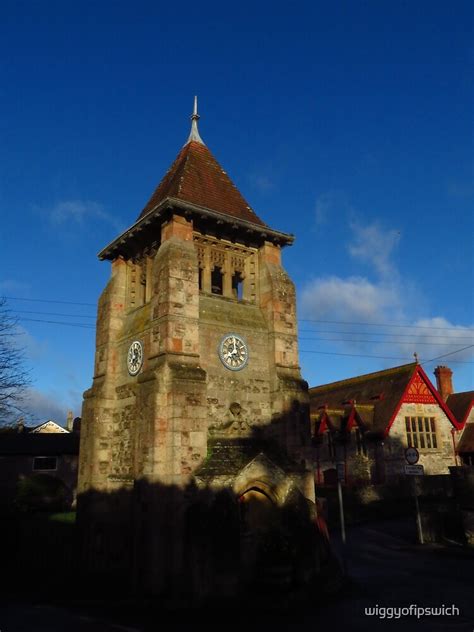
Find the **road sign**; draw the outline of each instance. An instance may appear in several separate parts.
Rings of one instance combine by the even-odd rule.
[[[423,465],[405,465],[405,474],[408,475],[424,475],[424,469]]]
[[[336,466],[337,470],[337,480],[343,482],[344,482],[345,478],[345,463],[343,462],[337,462]]]
[[[409,447],[405,449],[405,458],[407,462],[409,465],[413,465],[417,463],[419,459],[419,453],[417,449],[413,447]]]

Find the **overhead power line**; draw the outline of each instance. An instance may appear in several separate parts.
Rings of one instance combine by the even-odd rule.
[[[2,297],[8,300],[23,301],[33,302],[48,303],[62,304],[75,305],[83,306],[96,307],[96,304],[92,303],[86,303],[67,301],[62,300],[40,299],[27,298],[15,297],[4,296]]]
[[[422,364],[432,362],[461,352],[474,347],[474,344],[472,344],[462,348],[436,357],[431,359],[424,362],[422,362]]]
[[[312,350],[300,349],[299,352],[304,353],[319,354],[333,356],[341,356],[359,358],[372,358],[376,359],[397,360],[407,363],[411,362],[407,357],[383,356],[376,355],[358,354],[331,352]],[[474,364],[473,362],[468,361],[454,360],[449,361],[455,363],[470,364]],[[433,361],[440,358],[433,358],[433,359],[419,363],[421,364],[425,364]],[[460,350],[456,351],[459,352]]]
[[[468,328],[463,326],[459,327],[450,327],[419,325],[415,325],[395,323],[378,323],[364,322],[348,321],[298,318],[299,322],[320,323],[327,324],[364,326],[375,327],[392,327],[397,328],[420,329],[450,331],[456,331],[460,332]],[[18,297],[4,296],[2,297],[8,300],[49,303],[85,306],[97,308],[96,303],[75,302],[71,301],[47,299],[42,299]],[[381,333],[379,335],[385,335]]]
[[[342,352],[323,351],[304,349],[299,349],[300,353],[323,354],[321,355],[367,358],[395,360],[400,360],[406,362],[410,361],[406,357],[394,356],[385,356],[365,354],[342,353]],[[20,321],[36,322],[40,323],[60,325],[72,327],[76,327],[93,331],[96,327],[91,323],[79,323],[49,320],[25,318],[21,318]],[[473,347],[474,345],[470,345],[459,349],[436,357],[426,361],[421,362],[422,365],[455,354]],[[452,360],[450,362],[468,364],[472,364],[474,362],[457,360]],[[378,343],[382,341],[374,341]]]
[[[302,322],[309,322],[329,324],[346,325],[368,326],[377,327],[391,327],[400,328],[419,329],[442,330],[442,331],[446,330],[459,331],[463,329],[468,329],[465,327],[447,327],[435,326],[415,325],[392,323],[379,323],[361,322],[347,321],[325,320],[305,319],[299,318],[298,320]]]
[[[443,342],[404,341],[394,340],[361,340],[353,338],[349,339],[339,338],[315,338],[299,337],[300,340],[308,341],[329,342],[349,342],[355,344],[363,343],[364,344],[368,343],[372,344],[399,345],[411,345],[416,346],[420,345],[437,346],[452,346],[459,343],[459,341]]]
[[[95,329],[95,325],[88,323],[79,323],[59,321],[27,318],[19,318],[20,322],[26,321],[30,322],[34,322],[52,324],[64,325],[73,327],[77,327],[91,329]]]
[[[331,334],[352,335],[388,336],[395,336],[400,337],[400,336],[420,339],[427,338],[439,338],[446,339],[448,338],[452,340],[474,339],[474,331],[470,336],[469,334],[458,336],[451,336],[451,334],[437,335],[438,334],[421,333],[411,334],[402,332],[398,334],[393,332],[356,331],[348,331],[307,329],[299,329],[299,333]],[[463,333],[460,330],[459,333]]]
[[[28,314],[39,315],[58,316],[65,317],[84,318],[88,318],[95,319],[96,316],[84,314],[67,314],[63,313],[45,312],[39,311],[17,310],[11,310],[16,314]]]
[[[402,324],[398,323],[377,323],[365,322],[347,321],[299,318],[298,321],[303,322],[342,325],[350,325],[376,327],[385,327],[434,330],[447,331],[457,331],[460,333],[465,330],[469,331],[469,328],[464,326],[456,327],[450,327],[419,325]],[[97,308],[96,303],[91,303],[68,301],[63,300],[43,299],[5,296],[2,297],[8,300],[33,302],[84,306]],[[380,332],[382,333],[369,332],[373,335],[389,335],[391,334]],[[330,332],[333,333],[361,333],[359,332]],[[403,334],[408,336],[409,334]]]
[[[360,357],[367,358],[385,359],[396,360],[402,360],[406,362],[408,358],[404,357],[385,356],[373,355],[357,354],[337,352],[310,350],[306,350],[300,349],[300,353],[310,353],[327,355],[334,356]]]

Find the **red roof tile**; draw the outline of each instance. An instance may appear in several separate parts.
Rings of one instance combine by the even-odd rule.
[[[375,431],[388,431],[388,424],[398,410],[406,390],[415,372],[421,373],[425,382],[430,383],[421,366],[416,363],[411,363],[405,365],[355,377],[332,383],[315,387],[309,389],[311,411],[313,416],[324,404],[333,409],[342,409],[347,402],[356,402],[356,405],[370,406],[373,410],[362,419],[363,411],[358,412],[361,419]],[[437,396],[438,403],[453,424],[457,427],[456,420],[446,404]],[[437,393],[433,386],[433,394]]]
[[[182,149],[141,213],[139,219],[147,214],[168,196],[187,202],[262,226],[266,226],[264,222],[256,215],[209,150],[205,145],[195,141],[190,141]]]
[[[384,430],[399,403],[412,376],[417,366],[416,362],[408,364],[328,384],[309,388],[311,411],[315,411],[320,406],[326,404],[331,408],[341,408],[345,402],[354,401],[358,404],[364,404],[373,406],[373,415],[371,419],[372,430]],[[379,396],[382,392],[384,396],[380,400]]]

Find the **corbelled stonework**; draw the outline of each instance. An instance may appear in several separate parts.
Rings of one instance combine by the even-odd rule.
[[[187,532],[188,511],[207,490],[224,491],[237,500],[251,490],[284,505],[294,495],[314,501],[313,477],[305,461],[309,458],[310,436],[307,387],[299,370],[294,286],[281,264],[281,244],[292,242],[290,237],[267,228],[260,219],[247,227],[250,210],[242,223],[224,209],[217,219],[194,200],[154,199],[148,223],[135,233],[133,227],[106,249],[103,256],[112,260],[112,276],[99,301],[94,379],[92,388],[85,393],[82,420],[79,484],[79,516],[90,552],[105,565],[121,567],[125,550],[133,551],[130,563],[136,585],[153,592],[181,583],[187,556],[199,549]],[[227,333],[239,335],[248,347],[248,363],[240,370],[229,370],[218,355],[220,342]],[[141,342],[144,362],[137,375],[131,375],[126,360],[133,341]],[[192,187],[208,185],[192,171],[192,161],[182,177],[191,177]],[[219,183],[219,195],[225,195],[226,184]],[[233,192],[229,202],[242,199]],[[201,191],[198,199],[206,199],[206,191]],[[186,183],[181,182],[180,191],[186,191]]]

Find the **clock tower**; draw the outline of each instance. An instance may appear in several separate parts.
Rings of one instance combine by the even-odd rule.
[[[112,275],[99,300],[93,385],[84,395],[81,435],[78,516],[91,565],[129,567],[136,584],[154,593],[181,582],[190,550],[197,550],[189,533],[196,533],[188,508],[200,503],[209,506],[209,496],[225,490],[230,503],[235,500],[236,511],[257,493],[275,508],[282,508],[290,497],[314,501],[313,477],[306,465],[310,444],[307,384],[302,380],[299,369],[294,285],[281,265],[281,250],[293,242],[293,236],[271,228],[257,216],[200,138],[196,99],[189,138],[133,225],[99,252],[99,259],[111,261]]]

